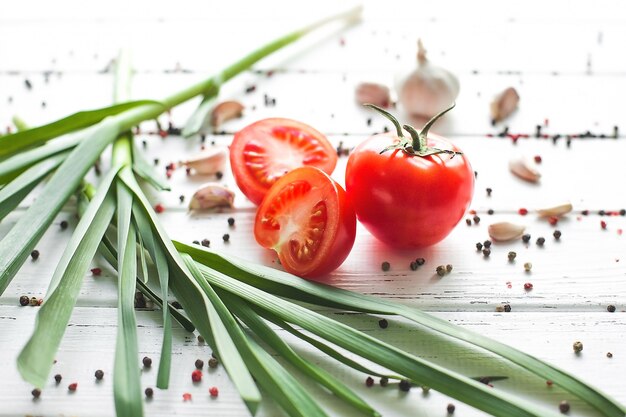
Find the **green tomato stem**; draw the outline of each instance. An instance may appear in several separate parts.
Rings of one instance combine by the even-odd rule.
[[[373,104],[365,103],[367,104],[362,104],[366,107],[368,107],[377,111],[380,113],[393,123],[395,127],[397,132],[397,136],[400,138],[404,137],[401,124],[400,123],[392,114],[381,108]]]

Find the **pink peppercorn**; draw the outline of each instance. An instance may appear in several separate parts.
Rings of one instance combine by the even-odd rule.
[[[201,381],[202,379],[202,372],[199,370],[197,369],[193,371],[191,375],[192,381],[196,383]]]
[[[210,396],[214,398],[218,396],[219,395],[219,391],[217,387],[211,387],[210,389],[209,387],[209,392]]]

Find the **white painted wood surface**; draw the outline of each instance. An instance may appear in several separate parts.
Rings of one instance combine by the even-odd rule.
[[[309,123],[328,135],[333,143],[351,147],[386,125],[382,120],[354,103],[353,89],[360,81],[375,81],[393,85],[399,74],[412,69],[416,37],[424,38],[432,60],[457,72],[462,84],[456,110],[435,129],[447,135],[465,151],[478,174],[473,208],[482,219],[479,225],[461,223],[446,240],[427,250],[399,252],[382,246],[360,226],[353,253],[327,281],[342,287],[407,303],[517,347],[564,368],[626,403],[626,315],[626,241],[624,216],[599,216],[598,210],[615,211],[626,207],[623,183],[626,173],[620,154],[626,152],[621,94],[626,88],[626,13],[621,2],[526,2],[515,5],[497,2],[394,3],[393,7],[366,1],[363,23],[346,30],[328,29],[267,59],[223,88],[219,99],[238,99],[246,105],[244,118],[224,124],[225,135],[208,135],[206,145],[226,146],[237,129],[266,116],[290,117]],[[11,115],[18,114],[33,126],[79,110],[107,105],[111,99],[111,73],[103,72],[120,47],[131,46],[136,70],[133,91],[134,98],[160,98],[211,73],[264,42],[317,16],[350,5],[331,1],[312,4],[224,2],[120,2],[87,7],[82,1],[67,1],[45,4],[29,1],[2,6],[0,27],[0,128],[10,125]],[[73,206],[69,205],[39,243],[40,260],[27,262],[0,300],[0,416],[35,415],[113,416],[111,379],[116,319],[116,277],[105,265],[102,277],[86,275],[77,306],[53,369],[65,377],[57,387],[52,376],[39,401],[31,400],[31,387],[20,379],[14,361],[30,333],[37,307],[18,307],[19,295],[44,297],[48,282],[72,229],[61,231],[57,224],[66,218],[74,226]],[[386,330],[378,329],[376,317],[332,314],[337,318],[435,361],[471,375],[504,374],[511,378],[495,386],[556,410],[559,400],[568,399],[572,405],[571,416],[594,415],[581,403],[521,371],[493,360],[483,369],[485,354],[460,345],[444,346],[436,336],[396,320]],[[178,195],[190,196],[198,185],[213,178],[188,177],[179,169],[171,177],[173,192],[152,197],[167,207],[161,218],[172,238],[187,242],[209,238],[215,248],[276,267],[275,256],[256,245],[251,233],[255,208],[237,191],[235,210],[218,213],[188,213]],[[246,416],[247,411],[222,369],[206,373],[201,385],[189,381],[195,359],[208,360],[211,349],[183,330],[176,328],[171,388],[145,403],[147,416],[192,415]],[[386,416],[445,416],[449,399],[433,392],[426,396],[416,389],[404,397],[395,389],[365,388],[364,376],[337,366],[295,340],[297,349],[351,385]],[[161,169],[200,150],[200,140],[142,134],[149,159],[158,158]],[[475,243],[487,239],[487,224],[505,220],[526,225],[532,242],[494,245],[488,260],[475,250]],[[508,121],[492,128],[487,107],[493,95],[508,86],[515,86],[521,95],[520,109]],[[138,311],[141,356],[158,357],[160,346],[160,312]],[[537,186],[523,183],[508,172],[508,160],[515,155],[542,156],[542,180]],[[536,216],[533,210],[564,199],[572,202],[575,210],[554,227]],[[354,413],[314,386],[310,387],[332,415],[348,416]],[[573,139],[569,148],[564,136],[586,133],[612,135],[616,125],[621,132],[618,139]],[[173,110],[170,121],[181,127],[197,101]],[[511,132],[531,135],[514,145],[510,139],[497,137],[506,124]],[[434,273],[437,264],[454,264],[453,272],[440,280]],[[475,416],[484,414],[456,402],[456,415]],[[2,237],[20,214],[21,208],[0,223]],[[276,416],[282,413],[267,400],[258,415]],[[156,368],[142,373],[142,385],[154,386]],[[428,261],[417,271],[410,271],[408,263],[419,255]],[[346,157],[342,157],[333,176],[342,183]],[[574,355],[571,344],[580,339],[586,347],[581,355]],[[210,399],[206,389],[214,385],[220,387],[219,399]],[[277,99],[276,107],[264,107],[264,93]],[[98,384],[93,377],[95,369],[103,369],[106,377]],[[496,307],[508,302],[511,313],[495,313]],[[379,263],[389,260],[392,270],[383,274]],[[66,391],[69,382],[80,384],[76,394]],[[236,188],[229,171],[221,182]],[[534,138],[537,124],[549,138]],[[540,235],[547,239],[543,249],[533,243]],[[518,253],[515,263],[506,261],[510,249]],[[563,232],[558,243],[551,237],[555,227]],[[183,392],[193,393],[193,401],[183,403]],[[532,273],[524,272],[523,262],[533,262]],[[154,131],[154,123],[144,123],[142,132]],[[230,215],[237,221],[233,229],[226,224]],[[224,232],[232,236],[229,244],[221,242]],[[524,291],[524,282],[533,282],[533,291]],[[257,87],[252,94],[243,93],[250,84]],[[524,217],[517,213],[521,207],[531,211]],[[615,314],[606,311],[609,303],[617,307]],[[26,77],[33,85],[32,91],[24,87]]]

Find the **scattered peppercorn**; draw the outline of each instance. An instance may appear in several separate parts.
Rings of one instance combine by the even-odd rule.
[[[508,313],[508,312],[512,312],[510,311],[512,310],[510,304],[505,304],[504,307],[504,311]]]
[[[55,381],[57,384],[61,382],[62,378],[63,377],[59,374],[56,374],[54,377]]]
[[[436,267],[436,274],[441,277],[442,277],[445,275],[446,271],[446,267],[444,265],[440,265]]]
[[[159,203],[155,205],[154,209],[156,213],[162,213],[165,209],[163,205]]]
[[[100,276],[102,272],[101,268],[92,268],[91,271],[92,275],[95,276]]]
[[[481,251],[483,248],[483,244],[481,242],[477,242],[475,246],[476,246],[477,251]]]
[[[484,248],[482,251],[484,257],[489,257],[491,253],[491,250],[488,248]]]
[[[208,364],[209,368],[216,368],[218,365],[218,360],[215,358],[213,357],[209,359]]]
[[[447,405],[447,410],[448,414],[453,414],[455,410],[455,405],[451,403]]]
[[[183,393],[183,400],[184,402],[191,401],[192,399],[192,395],[189,393]]]
[[[173,307],[177,309],[181,309],[183,308],[179,301],[174,301],[171,303],[172,307]]]
[[[65,220],[64,220],[60,222],[60,227],[63,231],[64,230],[68,227],[68,222]]]
[[[504,312],[504,307],[500,305],[498,306],[496,306],[495,311],[498,312]]]
[[[406,379],[402,379],[399,384],[399,389],[404,392],[408,392],[411,388],[411,384],[409,380]]]
[[[366,379],[365,384],[368,387],[372,387],[374,384],[374,379],[370,376],[369,375]]]
[[[449,264],[447,264],[446,267],[446,272],[449,273],[452,271],[453,267],[453,265]]]
[[[191,243],[198,245],[201,243],[197,240],[195,240]]]
[[[202,335],[198,335],[197,338],[198,343],[205,343],[205,340],[203,336]]]
[[[573,348],[574,352],[577,353],[581,352],[583,350],[583,346],[582,342],[578,341],[576,341],[575,343],[574,341]]]
[[[473,220],[475,224],[479,224],[480,222],[480,216],[479,218],[476,214],[473,218]]]
[[[180,195],[179,198],[180,203],[183,203],[185,199],[185,196],[184,195]]]
[[[204,361],[200,359],[197,359],[194,364],[197,369],[202,369],[204,365]]]
[[[32,390],[31,393],[34,399],[38,399],[39,398],[41,394],[41,390],[36,388]]]
[[[415,262],[420,266],[424,265],[426,261],[425,260],[424,258],[416,258]]]
[[[529,211],[525,208],[520,208],[518,211],[519,214],[522,215],[526,215],[528,212]]]
[[[608,357],[606,358],[612,358],[613,356],[614,355],[610,352],[607,352],[606,356]]]
[[[386,319],[382,319],[378,321],[378,323],[380,328],[385,329],[387,328],[389,323],[388,322]]]
[[[229,217],[227,220],[229,226],[233,227],[235,223],[235,219],[233,217]]]
[[[606,229],[607,227],[607,223],[605,221],[601,221],[600,224],[602,229]]]
[[[553,226],[555,226],[558,222],[559,218],[556,216],[550,216],[548,219],[549,224]]]
[[[490,188],[486,188],[486,190],[487,196],[491,196],[492,192],[492,189]]]
[[[104,372],[101,370],[96,370],[94,375],[97,380],[102,380],[104,375]]]
[[[557,240],[559,240],[562,234],[560,230],[555,230],[553,233],[553,237]]]
[[[416,271],[418,269],[418,265],[417,262],[413,261],[411,261],[409,266],[412,271]]]
[[[19,297],[19,302],[21,306],[28,306],[30,302],[30,298],[28,296],[24,295],[23,295]]]
[[[529,282],[528,282],[524,284],[524,289],[528,291],[532,290],[533,288],[533,284]]]
[[[39,258],[40,252],[36,249],[31,252],[31,256],[32,260],[37,260]]]
[[[529,234],[525,234],[522,236],[522,240],[524,243],[528,243],[530,241],[531,235]]]
[[[222,179],[223,175],[224,174],[220,171],[217,171],[215,175],[217,176],[215,177],[219,180]]]
[[[388,385],[389,381],[388,377],[382,376],[384,377],[381,377],[379,382],[381,386],[385,387],[386,386]]]
[[[209,388],[209,393],[212,398],[218,397],[219,393],[219,391],[217,387],[213,387]]]
[[[224,234],[222,237],[223,241],[225,242],[229,242],[230,238],[230,235],[228,234]]]
[[[607,307],[607,311],[611,313],[615,312],[616,310],[616,309],[615,305],[608,305]]]
[[[532,268],[532,263],[528,262],[527,262],[522,266],[524,266],[524,270],[527,272],[530,272]]]
[[[471,219],[467,218],[466,217],[466,221],[465,219],[467,226],[471,226],[472,222]]]
[[[390,263],[386,261],[384,261],[383,263],[382,261],[381,267],[382,271],[386,272],[390,270]]]
[[[202,379],[202,373],[199,369],[195,369],[197,370],[192,371],[191,378],[194,383],[197,383],[201,381]]]
[[[570,410],[570,406],[568,402],[564,400],[562,401],[561,401],[559,405],[559,409],[561,413],[566,413]]]
[[[483,246],[486,248],[490,248],[492,243],[490,240],[486,240],[483,242]]]
[[[147,387],[144,392],[146,397],[148,398],[152,398],[154,392],[152,388],[148,387]]]
[[[152,364],[152,359],[149,357],[145,356],[142,360],[143,366],[147,368],[150,368]]]
[[[513,262],[515,259],[517,255],[516,252],[512,251],[511,251],[509,252],[508,253],[508,260],[511,262]]]
[[[68,385],[68,390],[72,392],[76,391],[77,387],[78,384],[75,382]]]
[[[539,246],[543,246],[545,242],[545,238],[541,237],[540,237],[536,240],[536,244]]]
[[[37,298],[35,297],[31,297],[29,301],[29,303],[31,306],[35,306],[39,305],[39,302]]]
[[[606,211],[604,210],[599,210],[598,213],[600,216],[604,216],[606,215]]]
[[[210,247],[210,240],[205,238],[205,239],[202,240],[201,245],[205,247]]]

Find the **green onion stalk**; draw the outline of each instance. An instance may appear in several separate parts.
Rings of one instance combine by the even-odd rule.
[[[325,416],[329,415],[302,383],[303,379],[317,384],[362,415],[379,416],[378,412],[346,384],[301,355],[274,330],[278,327],[305,342],[340,366],[410,386],[426,386],[498,417],[557,416],[556,412],[479,382],[477,376],[467,376],[401,349],[312,309],[321,307],[361,313],[402,317],[442,335],[469,343],[473,349],[484,349],[507,361],[511,375],[520,367],[544,379],[549,380],[607,417],[625,417],[626,407],[602,392],[562,370],[518,350],[404,305],[297,278],[290,274],[200,247],[170,240],[136,178],[141,178],[159,190],[167,187],[133,144],[131,129],[143,121],[156,118],[165,111],[196,96],[208,98],[218,93],[218,87],[266,56],[333,20],[353,20],[359,8],[317,22],[268,44],[209,78],[160,101],[126,101],[130,72],[125,59],[119,59],[116,76],[116,104],[102,109],[80,112],[50,124],[29,129],[22,122],[20,131],[0,138],[0,219],[12,211],[43,179],[49,176],[38,197],[0,242],[0,294],[5,290],[27,257],[67,200],[76,192],[80,219],[51,279],[45,301],[37,315],[34,332],[18,356],[18,369],[24,379],[38,387],[44,387],[79,293],[82,279],[97,251],[118,273],[118,322],[113,379],[114,401],[117,417],[136,417],[144,414],[140,386],[134,295],[138,288],[158,305],[163,313],[163,336],[156,387],[164,389],[169,385],[172,341],[171,330],[173,319],[189,331],[198,331],[216,353],[248,409],[254,415],[261,401],[261,390],[291,416]],[[84,176],[104,150],[112,143],[112,164],[96,186],[84,182]],[[184,309],[174,309],[169,302],[171,290]],[[376,371],[363,363],[380,365]]]

